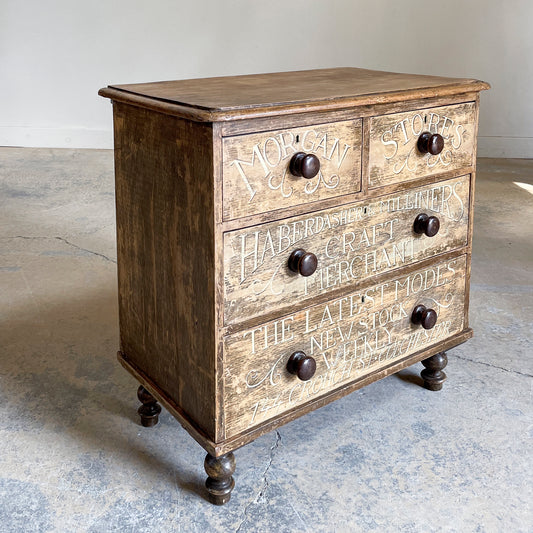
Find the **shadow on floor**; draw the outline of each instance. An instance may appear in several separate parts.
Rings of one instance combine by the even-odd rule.
[[[44,431],[57,434],[57,442],[64,446],[71,437],[95,452],[103,449],[108,454],[126,456],[134,464],[133,469],[152,470],[158,477],[166,476],[171,483],[177,483],[181,489],[204,497],[203,481],[188,464],[176,464],[165,458],[165,449],[155,449],[137,438],[140,430],[149,442],[152,438],[149,433],[161,428],[142,428],[136,411],[139,405],[136,395],[137,383],[120,365],[116,359],[118,340],[117,296],[114,278],[112,274],[106,287],[95,289],[68,299],[63,291],[54,298],[53,294],[39,295],[33,312],[28,312],[28,306],[17,309],[11,308],[0,324],[0,335],[5,349],[0,359],[0,374],[1,378],[0,399],[6,412],[16,414],[3,422],[9,431],[25,431],[35,433],[35,439]],[[177,424],[172,418],[170,423]]]

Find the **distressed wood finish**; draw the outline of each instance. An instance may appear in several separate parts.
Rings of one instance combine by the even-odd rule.
[[[241,136],[223,138],[223,209],[224,221],[259,213],[316,201],[361,191],[361,119],[334,123],[279,130]],[[317,155],[320,162],[320,169],[316,177],[309,179],[294,176],[289,169],[291,158],[298,152]]]
[[[473,165],[474,143],[477,129],[476,108],[474,101],[462,104],[424,109],[375,117],[370,119],[369,170],[369,187],[374,188],[423,177],[433,174],[462,168]],[[421,153],[417,147],[417,141],[424,131],[440,135],[444,141],[444,149],[439,154]]]
[[[169,116],[155,114],[143,109],[114,102],[116,199],[117,207],[117,239],[120,335],[121,349],[135,365],[141,368],[188,413],[195,423],[215,439],[216,435],[215,421],[216,385],[214,373],[207,370],[215,367],[216,339],[215,319],[214,224],[212,127]]]
[[[121,353],[118,354],[118,361],[130,374],[146,387],[149,387],[152,393],[158,400],[179,422],[188,433],[209,453],[214,456],[219,457],[229,452],[234,451],[273,430],[314,410],[324,406],[374,382],[389,376],[426,359],[438,352],[449,350],[465,342],[473,336],[472,328],[466,328],[461,332],[396,362],[380,370],[373,372],[323,395],[254,427],[233,437],[215,442],[197,427],[182,409],[137,367]]]
[[[445,96],[432,96],[425,98],[420,98],[400,102],[394,101],[361,105],[332,111],[309,111],[305,113],[281,114],[277,115],[219,122],[222,136],[228,136],[273,130],[291,125],[291,127],[312,125],[335,122],[357,118],[365,118],[394,113],[460,103],[475,101],[479,93],[473,92],[468,92]]]
[[[395,73],[345,67],[339,68],[263,74],[121,85],[113,85],[100,90],[99,94],[117,101],[125,101],[163,113],[179,116],[193,120],[206,122],[240,120],[259,117],[344,109],[371,104],[384,104],[394,102],[408,102],[419,98],[445,97],[488,89],[490,85],[478,80]]]
[[[410,190],[402,194],[388,195],[369,202],[361,202],[264,225],[226,233],[224,237],[225,289],[225,325],[253,318],[265,314],[265,307],[280,312],[288,308],[300,307],[319,295],[345,288],[377,274],[390,271],[447,251],[457,249],[467,244],[468,217],[470,180],[469,175]],[[302,249],[315,255],[318,260],[318,267],[312,276],[303,276],[290,270],[288,261],[294,249]],[[416,218],[421,213],[438,216],[441,228],[434,237],[416,234],[412,228]]]
[[[225,411],[226,438],[249,428],[391,363],[463,330],[466,257],[462,256],[387,282],[324,304],[281,317],[277,320],[228,336],[224,343]],[[316,360],[316,375],[310,380],[304,382],[288,372],[286,366],[292,353],[302,351]],[[412,310],[421,303],[438,311],[437,325],[427,330],[411,322]]]
[[[424,386],[435,391],[443,385],[446,351],[473,336],[467,324],[479,91],[490,87],[481,81],[341,68],[310,71],[113,86],[99,92],[114,101],[114,113],[120,337],[119,362],[138,380],[141,422],[148,427],[156,423],[162,404],[208,452],[205,463],[208,501],[221,505],[228,501],[234,487],[235,449],[300,416],[422,360]]]
[[[449,178],[453,178],[459,175],[473,173],[475,169],[475,165],[469,167],[465,167],[458,171],[445,172],[422,178],[418,178],[381,187],[380,188],[368,189],[368,180],[363,178],[362,191],[354,194],[343,196],[321,201],[316,205],[310,206],[306,204],[289,208],[282,209],[220,223],[220,228],[225,232],[231,231],[236,229],[259,225],[268,222],[276,221],[285,218],[293,217],[297,215],[309,213],[312,209],[316,210],[342,206],[356,202],[356,201],[376,199],[386,194],[398,193],[402,193],[421,186],[435,183]]]

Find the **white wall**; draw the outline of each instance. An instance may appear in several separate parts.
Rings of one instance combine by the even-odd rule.
[[[339,66],[355,66],[396,71],[479,78],[491,82],[493,90],[482,94],[479,155],[533,157],[533,98],[529,97],[533,81],[533,33],[530,27],[533,17],[533,0],[454,0],[427,2],[416,0],[272,0],[261,2],[250,0],[84,0],[0,0],[0,145],[67,147],[112,147],[110,102],[97,96],[97,89],[108,84]]]

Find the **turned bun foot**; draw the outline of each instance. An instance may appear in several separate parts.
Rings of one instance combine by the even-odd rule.
[[[208,498],[210,502],[216,505],[222,505],[226,503],[230,500],[232,491],[235,485],[234,480],[232,476],[235,470],[236,466],[234,454],[230,452],[222,456],[217,458],[208,454],[205,459],[204,466],[205,470],[209,477],[207,479],[205,484],[208,492]]]
[[[432,391],[438,391],[442,389],[443,384],[447,377],[443,370],[446,366],[448,361],[447,356],[445,352],[441,352],[421,362],[425,368],[421,373],[421,377],[423,378],[425,388]]]
[[[142,427],[154,427],[158,422],[158,418],[161,411],[161,408],[154,397],[141,385],[138,389],[137,394],[139,400],[143,405],[138,410],[141,420]]]

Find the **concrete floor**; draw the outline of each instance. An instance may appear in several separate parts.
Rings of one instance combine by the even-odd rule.
[[[477,184],[471,322],[476,334],[471,341],[449,352],[448,379],[441,393],[432,393],[419,386],[420,364],[365,388],[261,438],[237,452],[236,488],[229,504],[219,509],[203,500],[204,452],[165,410],[156,429],[142,429],[137,420],[136,382],[115,361],[118,343],[112,151],[28,149],[0,149],[0,340],[0,532],[26,531],[95,532],[121,531],[358,532],[428,532],[432,531],[533,532],[532,454],[533,246],[533,160],[480,160]]]

